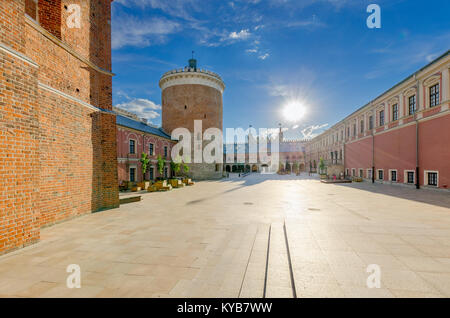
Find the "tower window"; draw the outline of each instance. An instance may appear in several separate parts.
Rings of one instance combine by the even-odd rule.
[[[184,107],[185,111],[187,108],[186,104]]]

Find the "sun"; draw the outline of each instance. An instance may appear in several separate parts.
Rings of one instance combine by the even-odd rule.
[[[293,101],[289,102],[284,106],[282,110],[282,114],[285,120],[293,122],[296,122],[300,120],[304,117],[306,112],[306,108],[304,104],[300,101]]]

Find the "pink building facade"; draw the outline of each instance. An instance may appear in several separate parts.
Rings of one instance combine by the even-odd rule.
[[[450,189],[450,79],[450,50],[443,55],[318,136],[311,140],[307,147],[307,160],[313,166],[319,162],[320,158],[324,158],[328,165],[340,165],[347,176],[357,176],[370,181],[430,188]]]
[[[117,146],[118,168],[118,179],[120,184],[122,181],[141,182],[147,180],[154,180],[159,177],[167,178],[171,177],[171,169],[170,165],[171,159],[171,151],[175,143],[162,129],[149,125],[144,121],[134,116],[124,116],[125,112],[116,110],[117,116],[116,125],[117,123]],[[142,172],[142,165],[140,161],[142,153],[146,153],[149,157],[151,163],[145,177]],[[158,155],[165,161],[163,174],[158,173],[157,162]]]

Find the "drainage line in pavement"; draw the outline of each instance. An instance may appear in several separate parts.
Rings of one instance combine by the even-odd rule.
[[[247,263],[245,272],[242,280],[241,285],[239,292],[238,298],[240,298],[242,290],[243,285],[245,280],[246,274],[248,270],[249,262],[250,264],[251,257],[253,253],[254,247],[259,230],[258,228],[257,228],[253,242],[250,254],[249,255]]]
[[[293,294],[293,298],[297,298],[295,283],[294,278],[293,270],[292,265],[290,252],[288,240],[287,235],[286,223],[284,222],[283,228],[284,230],[285,240],[286,244],[288,261],[289,265],[290,274],[292,290]]]
[[[266,290],[267,284],[268,272],[269,258],[270,246],[271,228],[271,224],[269,228],[268,241],[267,251],[266,262],[265,277],[264,281],[264,285],[263,298],[266,298]]]

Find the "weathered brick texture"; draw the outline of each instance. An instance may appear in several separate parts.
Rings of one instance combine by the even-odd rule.
[[[39,240],[41,227],[94,211],[118,206],[116,130],[114,114],[99,110],[96,106],[108,110],[112,110],[112,79],[108,72],[111,68],[110,37],[110,0],[80,0],[82,11],[81,29],[69,29],[65,24],[65,5],[78,1],[53,1],[39,0],[39,24],[25,15],[27,0],[0,0],[0,43],[9,49],[0,49],[0,254]]]

